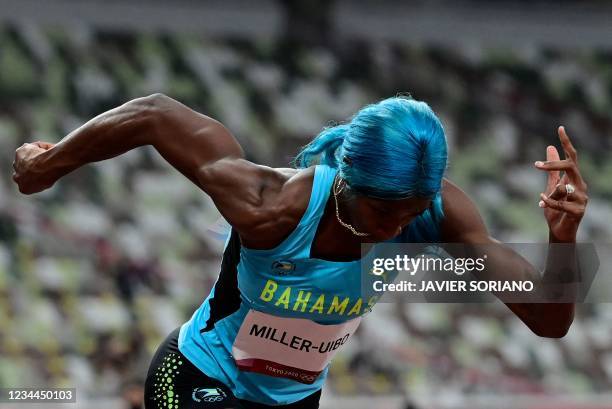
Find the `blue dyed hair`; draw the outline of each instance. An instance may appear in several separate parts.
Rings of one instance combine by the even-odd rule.
[[[392,97],[364,107],[347,123],[326,128],[295,157],[294,164],[297,168],[305,168],[311,166],[319,157],[319,163],[339,169],[339,174],[347,183],[349,188],[366,196],[389,200],[415,197],[436,199],[436,206],[440,205],[440,193],[443,175],[447,165],[447,144],[443,128],[439,119],[426,103],[406,97]]]

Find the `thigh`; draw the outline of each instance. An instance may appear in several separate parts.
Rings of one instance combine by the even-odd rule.
[[[178,349],[178,328],[162,343],[153,357],[147,376],[145,384],[145,409],[243,409],[243,407],[231,392],[227,386],[220,382],[205,375],[183,356]]]

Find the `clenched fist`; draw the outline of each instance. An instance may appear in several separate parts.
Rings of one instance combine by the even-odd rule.
[[[33,194],[44,190],[52,186],[56,179],[44,169],[42,158],[41,154],[53,148],[54,144],[39,141],[37,142],[24,144],[16,150],[13,165],[14,172],[13,177],[14,182],[18,185],[20,192],[24,194]]]

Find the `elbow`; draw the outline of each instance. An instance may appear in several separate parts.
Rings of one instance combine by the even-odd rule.
[[[136,99],[132,101],[138,101],[142,105],[146,107],[151,108],[161,109],[168,106],[169,103],[174,100],[166,95],[162,93],[154,93],[144,97]]]
[[[147,120],[152,127],[161,121],[164,117],[167,114],[176,108],[177,101],[166,95],[161,93],[156,93],[130,101],[134,103],[134,107],[142,117]]]
[[[126,109],[142,115],[150,115],[161,112],[168,109],[173,99],[161,93],[155,93],[144,97],[136,98],[127,102],[122,106]]]
[[[546,338],[563,338],[568,332],[573,322],[575,309],[575,304],[571,303],[531,303],[527,304],[516,304],[511,306],[514,312],[535,335]]]
[[[541,337],[548,338],[552,338],[559,339],[564,337],[568,332],[570,328],[573,321],[573,314],[560,320],[548,321],[543,322],[538,325],[533,325],[529,328],[537,335]]]
[[[141,135],[142,144],[154,144],[158,136],[160,124],[174,101],[173,99],[161,93],[155,93],[144,97],[134,99],[126,103],[123,107],[125,112],[133,122],[138,124],[139,132],[136,134]]]
[[[564,337],[568,333],[570,326],[562,326],[551,328],[542,329],[536,328],[530,328],[537,336],[545,338],[550,338],[559,339]]]

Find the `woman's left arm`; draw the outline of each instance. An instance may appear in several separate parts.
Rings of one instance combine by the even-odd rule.
[[[513,250],[490,236],[474,202],[457,186],[445,179],[443,189],[444,219],[441,226],[442,242],[447,243],[459,243],[482,245],[489,249],[487,262],[489,274],[493,269],[494,274],[502,274],[505,280],[528,280],[539,283],[554,283],[560,280],[558,275],[561,265],[565,274],[575,278],[578,267],[574,246],[555,246],[554,243],[575,243],[577,230],[587,205],[587,186],[579,172],[577,161],[577,154],[563,127],[559,127],[558,133],[566,158],[561,160],[555,147],[551,146],[547,147],[547,160],[543,162],[539,161],[534,164],[537,168],[548,172],[548,178],[545,192],[541,194],[539,206],[544,209],[544,215],[549,227],[549,251],[545,270],[543,276],[526,260]],[[541,300],[537,302],[514,303],[506,302],[507,306],[536,334],[543,337],[560,338],[566,334],[573,320],[574,312],[574,302],[548,303]],[[560,171],[564,171],[564,175],[560,177]],[[570,184],[570,193],[566,188]]]

